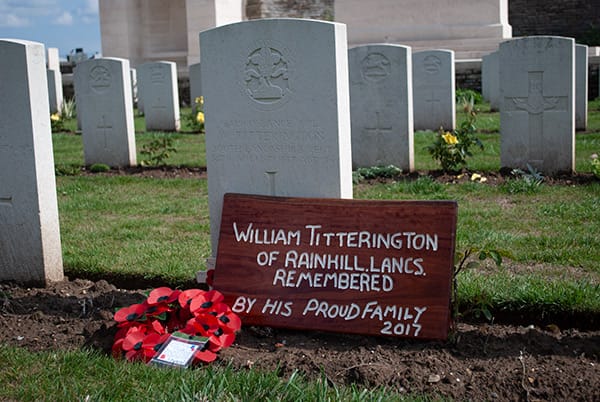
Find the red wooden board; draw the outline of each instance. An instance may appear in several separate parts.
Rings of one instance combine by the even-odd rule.
[[[452,201],[383,201],[295,198],[225,194],[219,243],[213,286],[225,295],[227,303],[241,316],[243,324],[302,329],[434,339],[446,339],[449,330],[451,287],[456,228],[457,204]]]

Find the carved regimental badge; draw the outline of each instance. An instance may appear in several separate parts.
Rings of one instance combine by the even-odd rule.
[[[429,74],[435,74],[439,73],[441,67],[442,61],[437,56],[431,55],[429,55],[424,58],[423,65],[423,70]]]
[[[291,94],[289,82],[290,74],[290,60],[283,48],[270,43],[264,42],[257,48],[249,52],[244,68],[244,79],[243,86],[250,99],[262,109],[271,110],[281,107],[289,100]]]
[[[386,78],[390,74],[391,70],[391,63],[387,57],[380,53],[370,53],[362,60],[361,65],[361,71],[363,76],[365,80],[373,82],[378,82]]]
[[[96,66],[91,69],[89,77],[89,81],[91,89],[95,92],[99,94],[105,93],[109,88],[111,84],[111,75],[109,71],[106,67],[100,66]]]

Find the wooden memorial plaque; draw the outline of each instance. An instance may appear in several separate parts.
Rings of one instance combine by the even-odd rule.
[[[244,325],[253,325],[430,339],[447,339],[450,322],[450,305],[457,213],[457,203],[452,201],[385,201],[295,198],[232,194],[225,194],[213,287],[225,294],[226,301],[241,318]]]

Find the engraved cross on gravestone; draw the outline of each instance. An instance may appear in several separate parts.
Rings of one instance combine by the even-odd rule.
[[[265,175],[267,176],[269,183],[269,195],[274,196],[276,196],[276,188],[275,177],[278,172],[273,170],[269,171],[265,171]]]
[[[0,195],[0,206],[12,206],[13,199],[12,196],[4,195]]]
[[[97,128],[102,131],[102,133],[104,140],[104,147],[105,151],[108,151],[108,147],[107,130],[110,131],[114,127],[110,124],[106,122],[106,117],[107,116],[103,115],[102,116],[101,122],[98,124]]]
[[[384,136],[390,134],[392,130],[391,124],[389,127],[382,123],[381,112],[377,111],[375,114],[375,122],[374,127],[365,127],[364,130],[367,134],[374,135],[375,139],[377,143],[377,164],[381,163],[385,158],[386,143],[384,140]]]
[[[553,110],[558,111],[566,111],[568,99],[566,96],[552,97],[543,95],[543,71],[530,71],[528,74],[528,98],[518,97],[506,98],[504,108],[506,112],[515,111],[525,111],[528,113],[529,135],[529,163],[536,168],[542,168],[544,160],[544,153],[543,120],[544,112]]]
[[[427,99],[424,101],[429,104],[430,104],[431,108],[431,114],[433,120],[437,115],[437,110],[441,104],[441,100],[436,98],[433,90],[431,92],[431,96]]]

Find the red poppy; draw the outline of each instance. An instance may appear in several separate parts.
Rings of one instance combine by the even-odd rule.
[[[145,362],[151,360],[162,346],[166,340],[170,338],[170,334],[166,333],[162,334],[154,333],[146,335],[142,342],[142,346],[144,358]]]
[[[237,314],[233,312],[229,306],[224,303],[221,303],[216,306],[214,310],[217,314],[217,317],[219,321],[219,325],[222,327],[226,327],[231,330],[235,332],[241,329],[241,320]]]
[[[173,310],[168,304],[161,303],[155,304],[149,304],[147,300],[142,303],[143,304],[145,308],[145,312],[146,316],[157,317],[164,313],[169,312]]]
[[[193,298],[190,304],[190,311],[195,315],[205,312],[212,311],[215,304],[220,303],[224,300],[224,296],[219,292],[215,290],[211,290],[199,294]]]
[[[146,336],[145,332],[140,328],[136,328],[132,331],[127,334],[127,335],[123,340],[122,347],[125,352],[125,356],[127,360],[131,361],[143,358],[143,348],[142,350],[143,341]]]
[[[155,289],[151,291],[147,299],[147,303],[150,305],[153,305],[161,303],[168,304],[172,303],[177,300],[181,292],[180,290],[173,290],[167,287],[161,287]]]
[[[203,336],[210,337],[214,331],[219,330],[219,325],[217,317],[209,314],[202,314],[204,315],[197,316],[193,318],[188,321],[186,326],[183,331],[188,334],[196,336]]]
[[[146,309],[145,305],[143,304],[134,304],[130,306],[119,309],[114,315],[114,320],[119,323],[123,323],[132,322],[136,321],[143,317]]]
[[[207,348],[206,347],[201,350],[198,350],[194,355],[194,362],[198,362],[198,361],[202,362],[209,363],[217,359],[217,355],[216,353],[211,351]]]
[[[189,306],[193,298],[200,294],[205,292],[204,290],[196,289],[190,289],[184,291],[180,293],[179,298],[178,298],[180,306],[186,309],[189,309]]]

